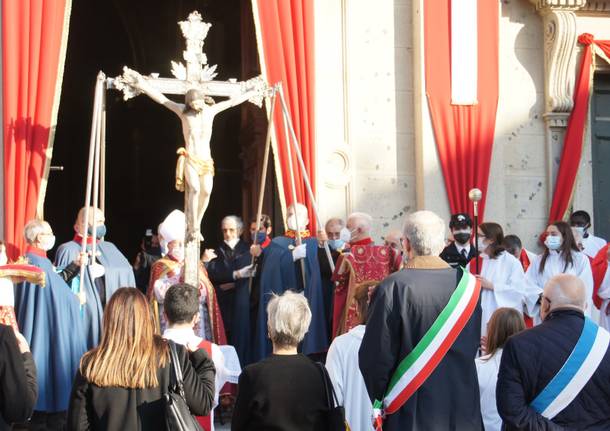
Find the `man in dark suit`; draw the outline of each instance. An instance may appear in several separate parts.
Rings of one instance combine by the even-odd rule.
[[[472,231],[472,221],[470,217],[467,213],[452,214],[449,225],[453,238],[452,243],[445,247],[441,253],[440,258],[447,262],[452,268],[465,267],[467,263],[477,255],[475,248],[471,245]]]
[[[250,335],[250,320],[249,316],[250,302],[250,294],[248,288],[248,280],[254,273],[251,264],[250,246],[240,238],[243,231],[243,222],[239,217],[232,215],[224,217],[221,223],[221,228],[223,235],[223,241],[215,251],[205,250],[203,259],[211,281],[214,285],[227,334],[228,342],[235,347],[242,365],[249,363]]]
[[[586,291],[583,282],[574,275],[561,274],[550,279],[545,287],[541,302],[542,324],[510,338],[503,350],[496,392],[498,410],[506,430],[565,430],[569,429],[610,430],[610,354],[607,349],[610,335],[585,317]],[[584,355],[578,355],[590,328],[594,336],[588,338],[596,340],[590,350],[584,349]],[[565,371],[578,370],[572,377]],[[563,378],[556,378],[561,369]],[[564,367],[570,356],[570,366]],[[579,367],[586,356],[585,366]],[[577,341],[581,344],[576,349]],[[554,385],[548,385],[553,380]],[[550,391],[554,386],[556,391]]]
[[[419,211],[406,216],[403,231],[403,249],[408,257],[405,268],[388,276],[376,289],[372,299],[365,332],[359,352],[359,366],[371,400],[380,401],[387,416],[383,424],[384,431],[482,430],[483,426],[480,412],[479,391],[475,361],[480,339],[481,312],[479,294],[471,275],[460,268],[452,268],[438,256],[444,245],[446,228],[443,220],[431,211]],[[463,289],[465,279],[468,286],[475,286],[468,294],[454,301]],[[444,333],[437,324],[441,313],[449,323]],[[391,400],[391,394],[402,382],[405,389]],[[469,312],[457,310],[456,303],[470,304]],[[399,381],[395,377],[403,374]]]

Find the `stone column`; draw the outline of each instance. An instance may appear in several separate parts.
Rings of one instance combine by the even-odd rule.
[[[547,158],[547,180],[548,186],[547,206],[550,208],[556,175],[563,146],[568,119],[573,107],[573,95],[575,76],[576,45],[577,41],[575,11],[585,6],[588,0],[529,0],[535,5],[536,9],[541,16],[544,30],[544,46],[545,56],[544,60],[545,80],[545,135]]]

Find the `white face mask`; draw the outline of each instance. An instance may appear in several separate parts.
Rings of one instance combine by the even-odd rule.
[[[161,239],[159,243],[160,247],[161,255],[164,256],[168,254],[168,246],[166,241],[162,239]]]
[[[236,246],[239,241],[239,238],[235,238],[228,240],[224,240],[225,244],[226,244],[232,249]]]
[[[586,230],[585,227],[581,226],[576,226],[571,229],[573,229],[577,232],[582,236],[584,236]]]
[[[479,237],[477,240],[477,249],[480,253],[484,252],[489,245],[483,239]]]
[[[51,250],[54,246],[56,239],[54,235],[45,235],[40,241],[40,246],[42,250],[47,251]]]
[[[546,247],[550,250],[557,250],[561,247],[562,243],[563,242],[561,237],[559,236],[550,236],[550,235],[545,239],[545,243]]]
[[[348,243],[351,239],[351,235],[350,231],[346,228],[345,227],[341,229],[340,234],[339,236],[341,240]]]
[[[287,218],[287,223],[288,229],[293,230],[291,231],[301,230],[305,230],[308,223],[308,218],[305,216],[301,215],[298,219],[299,225],[301,226],[297,226],[297,217],[293,214]]]
[[[176,247],[169,251],[169,255],[179,262],[182,262],[184,259],[184,248],[182,247]]]

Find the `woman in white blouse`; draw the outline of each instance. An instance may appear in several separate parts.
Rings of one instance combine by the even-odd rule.
[[[487,331],[487,324],[495,310],[501,307],[509,307],[521,312],[523,311],[523,287],[525,283],[525,278],[523,268],[519,260],[505,250],[502,245],[504,237],[502,228],[498,223],[487,222],[479,225],[478,230],[478,242],[477,247],[480,253],[479,262],[479,275],[477,275],[482,287],[481,296],[482,317],[481,322],[481,334],[484,338]],[[473,258],[468,267],[471,273],[476,274],[476,262]]]
[[[497,379],[502,353],[502,349],[509,337],[524,330],[525,326],[522,315],[516,310],[512,308],[498,308],[493,314],[488,322],[486,346],[487,354],[475,360],[480,391],[480,398],[481,412],[485,431],[500,431],[502,426],[502,421],[498,413],[496,405],[496,387]]]
[[[570,226],[566,222],[561,221],[552,223],[548,226],[544,243],[545,249],[542,254],[533,260],[526,273],[526,278],[530,286],[534,287],[540,295],[546,283],[551,277],[562,273],[575,275],[581,279],[586,286],[587,309],[584,313],[590,317],[594,307],[592,300],[593,290],[593,279],[590,261],[588,257],[578,249]],[[530,309],[531,303],[527,303]]]

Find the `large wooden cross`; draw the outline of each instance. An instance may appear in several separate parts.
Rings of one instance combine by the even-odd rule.
[[[254,88],[260,90],[257,95],[248,101],[261,106],[267,85],[260,76],[247,81],[239,81],[232,79],[225,81],[215,81],[217,65],[210,66],[207,61],[207,57],[203,50],[204,41],[212,24],[203,22],[202,17],[196,10],[189,15],[188,20],[179,22],[182,33],[186,40],[186,48],[183,52],[183,58],[186,64],[179,62],[171,61],[173,78],[161,78],[158,73],[153,73],[144,78],[147,85],[166,95],[184,95],[189,89],[197,89],[209,96],[213,96],[233,98],[244,94]],[[195,225],[187,215],[185,238],[185,257],[184,276],[185,282],[195,286],[199,286],[199,279],[200,241],[197,237],[201,228]],[[108,79],[108,88],[112,88],[122,91],[124,101],[136,96],[142,92],[134,87],[126,68],[124,74],[113,79]],[[189,214],[196,209],[196,203],[190,201],[185,192],[185,214]]]

